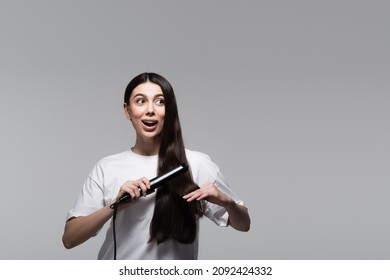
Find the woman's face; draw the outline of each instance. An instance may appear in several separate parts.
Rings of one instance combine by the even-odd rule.
[[[136,131],[137,135],[143,138],[155,138],[159,136],[163,128],[165,112],[165,106],[163,93],[159,85],[150,82],[146,82],[137,86],[131,93],[128,106],[125,103],[125,113],[131,121]]]

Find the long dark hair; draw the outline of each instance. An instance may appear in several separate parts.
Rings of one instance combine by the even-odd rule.
[[[195,201],[189,203],[181,197],[199,187],[194,182],[190,172],[187,172],[168,182],[165,186],[157,190],[155,207],[153,217],[150,226],[150,237],[149,242],[156,240],[158,244],[169,239],[174,239],[181,243],[191,243],[195,240],[197,232],[197,219],[203,215],[203,210],[201,202]],[[165,78],[158,74],[154,73],[142,73],[131,80],[126,89],[124,97],[124,102],[128,105],[132,91],[140,84],[150,82],[159,85],[163,93],[165,105],[165,114],[163,127],[160,138],[160,146],[158,160],[157,174],[160,175],[173,169],[183,163],[188,163],[185,152],[184,144],[175,95],[172,86]]]

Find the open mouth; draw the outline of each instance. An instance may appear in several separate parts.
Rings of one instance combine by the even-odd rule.
[[[148,120],[143,120],[142,123],[147,126],[150,127],[152,127],[156,125],[157,123],[157,121],[148,121],[150,120],[146,121]]]

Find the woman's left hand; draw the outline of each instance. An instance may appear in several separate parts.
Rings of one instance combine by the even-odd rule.
[[[194,200],[202,200],[204,199],[210,202],[221,206],[224,207],[228,204],[234,202],[232,198],[224,193],[215,186],[214,184],[210,183],[206,183],[196,190],[182,197],[188,201],[186,202],[190,202]]]
[[[223,192],[211,183],[206,183],[196,190],[182,197],[188,202],[205,199],[205,200],[223,207],[227,210],[229,216],[228,221],[228,225],[230,225],[237,230],[244,231],[248,231],[250,227],[250,219],[247,208],[245,206],[237,204],[232,198]]]

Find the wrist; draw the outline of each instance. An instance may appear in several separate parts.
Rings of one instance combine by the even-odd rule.
[[[236,205],[236,204],[234,200],[232,199],[230,199],[224,203],[223,207],[227,210],[229,211],[231,209],[237,206]]]

